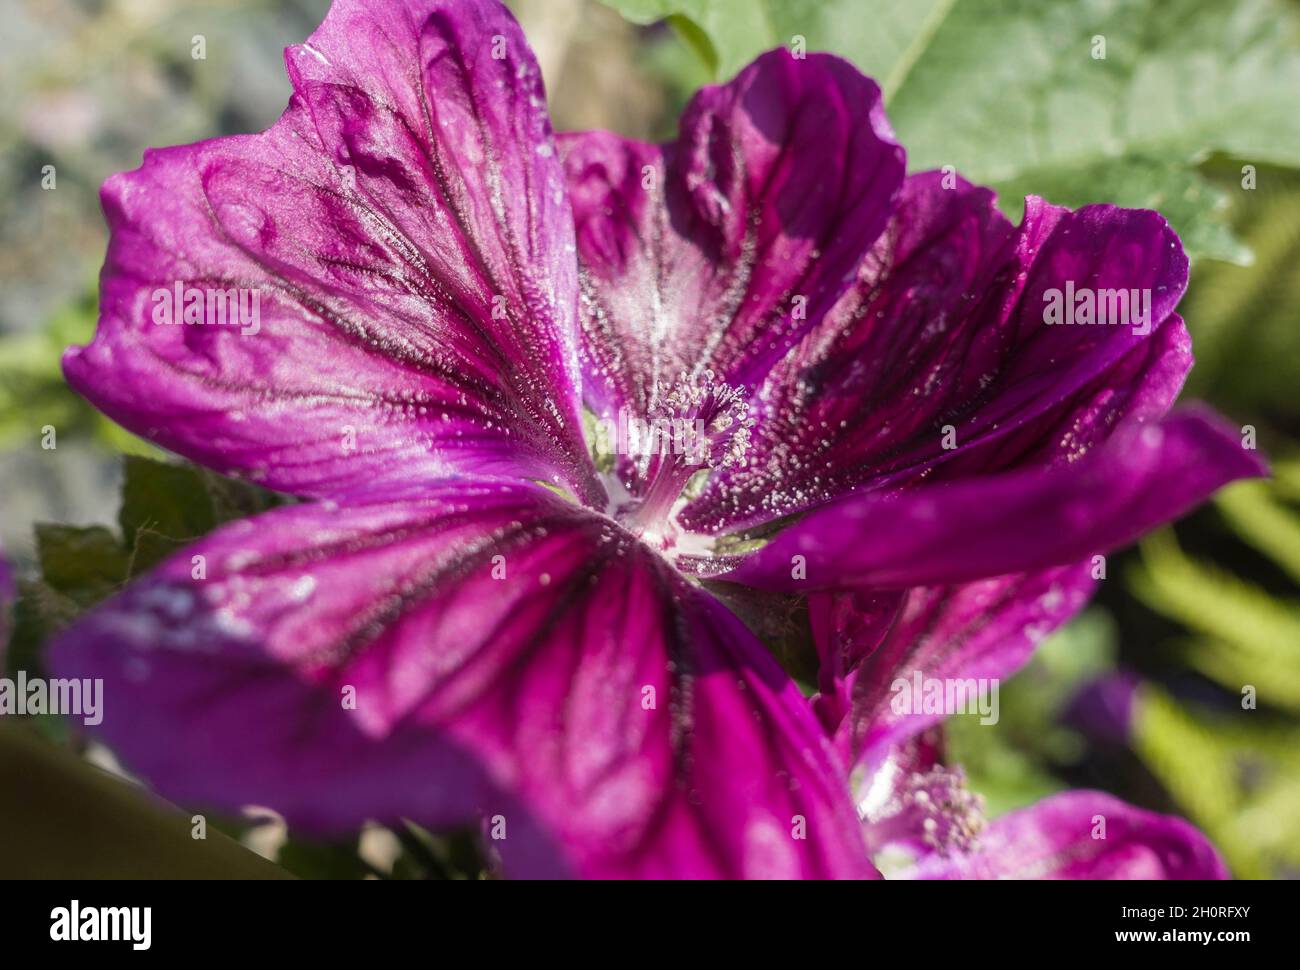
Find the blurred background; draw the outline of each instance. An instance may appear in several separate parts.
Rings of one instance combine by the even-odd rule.
[[[995,814],[1064,787],[1100,787],[1142,806],[1184,814],[1205,829],[1241,879],[1300,876],[1300,4],[1289,0],[823,0],[513,0],[544,71],[556,129],[607,128],[642,139],[670,137],[680,108],[699,85],[728,77],[762,49],[794,43],[841,53],[880,81],[912,171],[952,164],[967,178],[996,186],[1008,215],[1018,219],[1026,192],[1071,205],[1102,201],[1160,209],[1177,227],[1193,259],[1192,285],[1180,308],[1193,334],[1197,364],[1184,397],[1202,397],[1255,434],[1276,468],[1274,480],[1236,485],[1191,517],[1110,560],[1098,599],[1002,691],[1002,719],[993,729],[954,719],[949,743]],[[6,669],[38,671],[40,644],[63,624],[172,547],[227,517],[265,506],[267,495],[225,493],[192,469],[159,474],[157,452],[96,414],[64,386],[57,362],[64,346],[89,340],[96,317],[96,278],[108,239],[96,193],[107,175],[139,166],[144,148],[266,128],[289,97],[280,51],[305,38],[324,16],[328,0],[5,0],[0,21],[0,539],[22,577]],[[78,747],[58,722],[0,723],[0,875],[476,875],[469,839],[376,829],[343,846],[300,843],[270,815],[213,822],[220,832],[203,844],[190,838],[190,819],[86,765],[114,768],[109,752]],[[142,504],[165,502],[170,491],[210,495],[201,516],[151,533],[157,548],[130,547]],[[45,427],[57,428],[57,450],[41,447]],[[234,839],[279,862],[267,866]]]

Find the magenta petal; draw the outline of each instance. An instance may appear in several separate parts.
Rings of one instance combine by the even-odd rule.
[[[1170,407],[1191,363],[1185,329],[1172,311],[1187,282],[1187,261],[1177,237],[1158,213],[1093,205],[1074,212],[1029,197],[1022,225],[1014,229],[995,207],[993,192],[934,171],[908,177],[891,223],[858,268],[856,284],[827,317],[769,374],[760,391],[748,463],[720,473],[682,518],[691,529],[713,532],[750,526],[801,511],[855,489],[907,482],[924,473],[954,478],[1080,453],[1104,439],[1121,419],[1158,416]],[[1046,325],[1044,293],[1069,286],[1150,292],[1150,332],[1131,326]],[[944,438],[950,426],[957,446]]]
[[[1102,792],[1079,790],[1056,794],[1034,805],[996,819],[981,835],[979,849],[968,854],[926,855],[908,875],[925,879],[1153,879],[1168,880],[1229,878],[1225,865],[1204,835],[1183,819],[1141,810]]]
[[[626,141],[604,132],[567,136],[561,140],[577,226],[587,398],[603,414],[625,406],[644,418],[658,381],[711,369],[725,382],[752,386],[808,330],[818,324],[851,282],[853,271],[887,222],[903,177],[904,157],[886,121],[878,87],[843,60],[817,53],[800,60],[780,49],[763,55],[726,85],[701,89],[684,113],[677,142],[661,147]]]
[[[795,685],[737,618],[612,523],[528,484],[444,482],[405,502],[335,508],[320,504],[293,505],[225,528],[188,549],[87,617],[52,646],[49,664],[62,676],[104,677],[103,739],[163,794],[183,804],[233,810],[248,802],[270,806],[307,831],[348,831],[369,817],[389,822],[405,817],[436,828],[504,817],[506,839],[490,843],[512,876],[872,876],[843,768]]]
[[[338,0],[310,41],[285,55],[296,92],[280,121],[267,132],[148,152],[142,168],[107,181],[102,199],[112,235],[103,275],[99,328],[91,346],[69,350],[64,367],[71,385],[123,425],[189,458],[294,494],[341,497],[378,483],[424,480],[472,470],[558,481],[593,502],[600,496],[581,435],[572,219],[536,64],[513,17],[494,0]],[[183,305],[193,293],[215,300],[214,290],[244,291],[246,309],[258,298],[256,326],[168,325],[163,300],[180,285]]]
[[[1016,468],[1070,462],[1105,443],[1110,436],[1128,426],[1157,420],[1167,414],[1181,390],[1193,362],[1190,336],[1182,317],[1174,312],[1145,339],[1133,340],[1134,346],[1103,373],[1072,394],[1000,434],[1001,425],[958,446],[949,459],[933,464],[930,481],[950,481],[973,475]]]
[[[1158,423],[1131,426],[1079,460],[908,489],[897,495],[871,493],[846,498],[813,511],[755,553],[725,578],[767,589],[794,591],[835,588],[944,585],[1015,572],[1025,572],[1081,561],[1130,542],[1146,531],[1182,515],[1221,486],[1236,479],[1265,474],[1265,464],[1222,419],[1198,409],[1186,409]],[[791,567],[797,555],[805,558],[806,578]]]
[[[835,734],[849,710],[852,679],[857,669],[884,641],[897,619],[906,597],[903,591],[874,592],[873,591],[814,592],[808,598],[809,619],[814,643],[818,656],[818,695],[814,698],[813,706],[828,733]]]
[[[917,699],[910,705],[900,701],[916,697],[916,679],[955,684],[1005,680],[1021,669],[1042,639],[1077,614],[1095,590],[1091,562],[1075,565],[1006,576],[949,587],[922,587],[909,590],[886,638],[846,679],[851,701],[843,748],[858,761],[870,762],[891,746],[899,745],[945,718],[945,713],[926,710]],[[971,693],[969,710],[975,710],[976,694]]]

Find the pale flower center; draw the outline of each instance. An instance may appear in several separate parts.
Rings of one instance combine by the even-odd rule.
[[[897,791],[882,804],[864,806],[863,819],[871,849],[876,852],[891,843],[922,843],[929,849],[945,856],[953,852],[965,853],[977,848],[979,837],[985,826],[984,799],[966,788],[964,771],[959,767],[936,766],[926,771],[909,773],[900,782]]]
[[[753,421],[749,416],[748,394],[745,388],[722,383],[710,369],[699,375],[680,374],[675,382],[662,381],[656,386],[647,418],[620,427],[621,437],[626,439],[626,453],[634,462],[637,478],[644,483],[641,497],[623,502],[614,512],[626,528],[661,549],[675,545],[680,534],[671,519],[692,477],[715,468],[740,465],[750,444]]]

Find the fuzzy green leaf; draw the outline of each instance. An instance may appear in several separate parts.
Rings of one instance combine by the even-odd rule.
[[[1296,10],[1281,0],[1122,0],[1080,3],[1073,0],[932,0],[903,4],[880,0],[605,0],[638,24],[671,16],[688,20],[709,42],[709,59],[719,77],[727,77],[761,51],[805,37],[808,49],[839,53],[880,81],[912,171],[953,165],[970,179],[998,188],[1008,213],[1019,214],[1021,195],[1031,192],[1060,203],[1108,202],[1165,211],[1192,254],[1244,262],[1249,253],[1233,236],[1224,217],[1224,195],[1201,176],[1196,167],[1215,151],[1256,163],[1300,166],[1300,46]]]

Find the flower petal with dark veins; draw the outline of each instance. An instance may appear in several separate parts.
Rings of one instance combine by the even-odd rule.
[[[1090,562],[946,587],[918,587],[907,591],[884,641],[844,677],[849,711],[841,730],[841,748],[855,763],[875,760],[878,752],[901,744],[955,712],[935,712],[922,707],[912,691],[916,676],[946,684],[1006,681],[1026,663],[1040,642],[1079,612],[1096,589]],[[894,704],[903,688],[916,702],[910,706]],[[968,696],[969,710],[975,711],[976,697]]]
[[[285,115],[267,132],[148,152],[141,169],[108,180],[102,197],[112,236],[103,275],[99,328],[90,346],[69,350],[63,366],[72,386],[124,426],[195,461],[293,494],[341,498],[380,482],[408,482],[467,472],[516,475],[553,481],[594,503],[602,498],[582,439],[576,342],[576,279],[572,219],[536,63],[511,15],[489,0],[338,0],[310,41],[285,53],[295,91]],[[258,301],[256,326],[168,323],[160,292],[216,302],[232,291]]]
[[[878,87],[845,61],[818,53],[801,60],[780,49],[763,55],[728,84],[703,88],[683,113],[678,141],[662,147],[629,141],[604,132],[560,136],[575,217],[582,289],[583,360],[586,398],[603,417],[625,407],[638,417],[649,413],[657,382],[714,370],[720,380],[753,389],[777,360],[822,320],[850,284],[855,269],[889,219],[903,176],[904,158],[885,117]]]
[[[437,483],[402,501],[336,507],[318,502],[287,507],[224,528],[182,552],[86,617],[52,646],[48,662],[57,675],[104,679],[103,739],[160,793],[183,804],[233,810],[250,803],[269,806],[306,832],[346,832],[372,817],[388,823],[407,817],[426,826],[504,825],[505,839],[490,842],[510,876],[872,877],[843,767],[795,685],[739,620],[616,525],[531,484],[482,481]]]
[[[1185,330],[1172,312],[1187,283],[1187,261],[1177,237],[1159,213],[1092,205],[1073,212],[1029,197],[1022,225],[1015,229],[996,209],[993,192],[933,171],[908,177],[893,220],[858,268],[856,284],[819,326],[770,372],[758,391],[749,462],[714,476],[704,494],[682,513],[683,524],[697,531],[715,532],[772,521],[853,491],[913,482],[925,474],[958,477],[1040,460],[1047,448],[1076,456],[1105,437],[1124,412],[1154,417],[1168,409],[1191,364]],[[1080,289],[1149,292],[1149,330],[1137,325],[1046,325],[1044,294],[1070,285]]]
[[[1127,544],[1152,528],[1180,517],[1229,481],[1266,474],[1266,465],[1223,420],[1198,408],[1175,412],[1159,423],[1133,424],[1079,459],[906,489],[900,492],[853,495],[815,510],[780,533],[723,578],[779,591],[955,584],[1015,572],[1027,572],[1081,561]],[[804,570],[791,569],[801,556]]]

